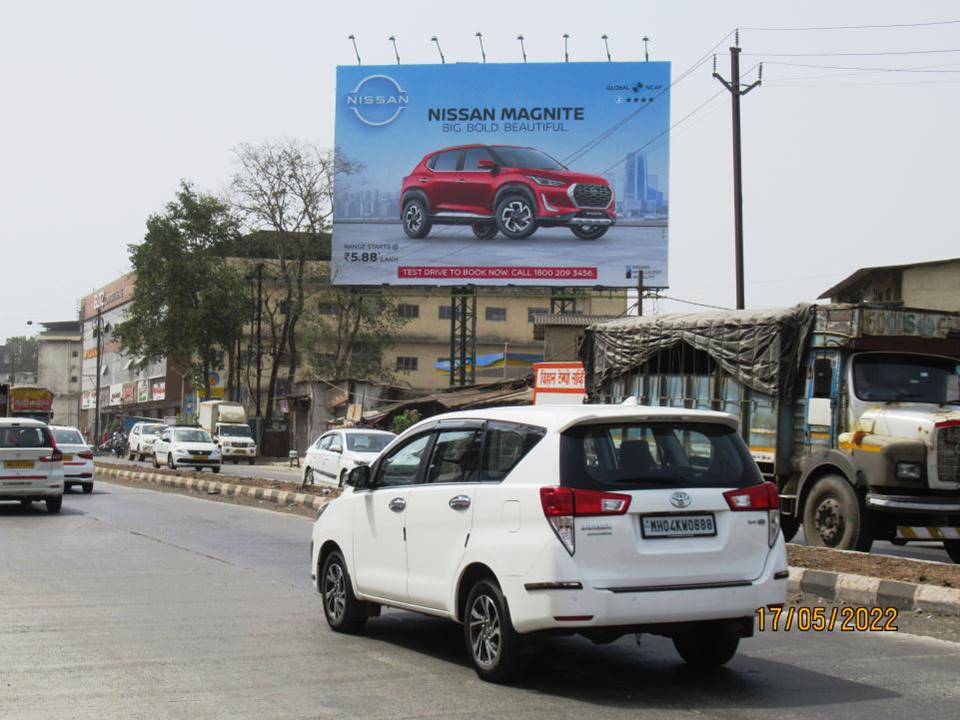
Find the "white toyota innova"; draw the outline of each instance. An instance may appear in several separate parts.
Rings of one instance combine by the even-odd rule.
[[[579,633],[601,643],[628,633],[651,633],[671,637],[683,660],[702,667],[724,664],[735,654],[740,638],[752,636],[755,610],[785,603],[788,561],[780,528],[777,489],[764,481],[728,414],[680,409],[589,405],[497,408],[440,415],[417,424],[395,439],[371,465],[352,469],[343,494],[320,509],[312,532],[311,569],[331,629],[356,633],[383,605],[449,618],[462,624],[466,648],[480,677],[498,682],[514,678],[549,635]]]

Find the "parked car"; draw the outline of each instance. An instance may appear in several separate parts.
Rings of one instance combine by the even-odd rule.
[[[49,428],[55,443],[63,455],[62,461],[64,472],[64,488],[68,489],[79,484],[86,495],[93,492],[94,478],[93,449],[85,440],[79,429],[75,427],[50,425]]]
[[[323,434],[307,451],[304,462],[303,475],[303,485],[312,484],[318,482],[342,487],[347,473],[358,464],[370,464],[386,446],[397,436],[393,433],[384,431],[360,429],[336,429]]]
[[[0,501],[19,500],[25,507],[36,501],[44,501],[49,512],[59,513],[62,506],[64,483],[63,454],[57,447],[50,429],[41,421],[25,418],[0,418]]]
[[[128,459],[142,461],[154,453],[154,444],[160,435],[168,426],[162,423],[137,422],[131,429],[127,440],[128,450]]]
[[[585,240],[599,239],[616,221],[614,191],[607,179],[602,176],[575,172],[545,153],[534,148],[499,145],[465,145],[440,150],[427,154],[403,181],[401,189],[401,220],[406,236],[417,239],[426,237],[434,224],[471,225],[477,239],[492,239],[499,232],[511,239],[525,239],[539,227],[568,227],[578,237]]]
[[[215,474],[220,472],[222,459],[220,450],[208,432],[200,428],[191,426],[175,426],[165,428],[154,443],[153,466],[159,468],[163,463],[171,470],[182,466],[197,469],[210,468]]]
[[[580,633],[600,644],[632,632],[669,636],[683,660],[697,666],[721,666],[735,654],[740,638],[753,636],[755,609],[785,603],[788,570],[775,486],[764,481],[738,433],[736,419],[723,413],[666,408],[607,406],[538,406],[489,409],[440,415],[413,426],[392,442],[372,465],[353,468],[347,479],[348,488],[319,511],[312,533],[311,568],[329,626],[337,632],[358,632],[383,604],[460,621],[467,651],[480,678],[500,682],[518,676],[529,657],[553,634]]]

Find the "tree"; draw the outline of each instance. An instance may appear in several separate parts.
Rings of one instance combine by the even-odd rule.
[[[391,425],[391,431],[396,434],[401,434],[408,428],[414,425],[421,420],[421,413],[416,409],[409,409],[400,413],[393,418]]]
[[[13,336],[7,338],[3,347],[4,363],[12,377],[13,372],[22,373],[36,373],[38,369],[38,344],[36,336]]]
[[[394,371],[382,363],[384,351],[393,344],[396,333],[408,320],[399,316],[397,304],[389,294],[376,290],[363,290],[327,285],[316,294],[316,307],[307,317],[305,336],[311,346],[322,350],[311,357],[311,366],[317,376],[328,380],[348,378],[363,380],[388,381],[393,379]]]
[[[225,203],[212,195],[199,193],[183,181],[175,200],[166,205],[165,212],[149,216],[144,242],[129,246],[131,265],[137,279],[134,296],[126,319],[115,327],[114,334],[126,354],[138,356],[144,361],[173,358],[184,362],[204,398],[209,398],[209,372],[219,366],[222,352],[230,353],[241,333],[249,302],[241,274],[224,259],[223,250],[237,234],[238,223]]]
[[[273,236],[275,253],[263,266],[264,283],[271,289],[263,298],[262,309],[268,332],[269,368],[265,418],[268,424],[272,418],[279,374],[284,368],[289,386],[294,382],[299,362],[298,331],[312,289],[321,284],[321,259],[329,256],[328,246],[333,209],[333,178],[335,173],[351,174],[359,168],[333,153],[296,140],[284,140],[257,145],[243,144],[234,149],[239,169],[231,182],[233,201],[241,216],[246,230],[253,234],[269,233]]]

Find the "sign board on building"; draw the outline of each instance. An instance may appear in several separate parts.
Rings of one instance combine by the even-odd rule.
[[[332,282],[349,285],[495,285],[636,287],[641,269],[646,287],[667,287],[668,163],[670,62],[591,63],[552,63],[347,66],[337,67],[336,148],[342,162],[335,181],[332,257]]]
[[[556,405],[581,404],[586,396],[584,367],[582,362],[542,362],[533,364],[534,376],[534,388],[533,401],[535,405]]]
[[[143,403],[150,401],[150,380],[137,380],[137,403]]]
[[[81,393],[81,409],[86,410],[91,409],[95,409],[96,405],[96,390],[86,390]]]
[[[136,382],[130,382],[123,385],[123,397],[122,401],[124,405],[133,404],[136,402]]]
[[[123,398],[123,383],[110,384],[109,391],[109,406],[117,406],[121,405]]]
[[[151,401],[158,401],[166,399],[165,386],[165,379],[153,379],[151,382]]]

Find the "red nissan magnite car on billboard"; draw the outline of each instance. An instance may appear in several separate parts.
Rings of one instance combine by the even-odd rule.
[[[529,236],[539,227],[567,226],[579,238],[591,241],[602,236],[616,221],[613,187],[601,176],[573,172],[548,155],[534,148],[498,145],[466,145],[439,150],[426,155],[403,182],[401,196],[401,219],[405,233],[412,238],[425,238],[435,224],[470,225],[478,239],[492,239],[499,232],[511,239],[522,239]]]

